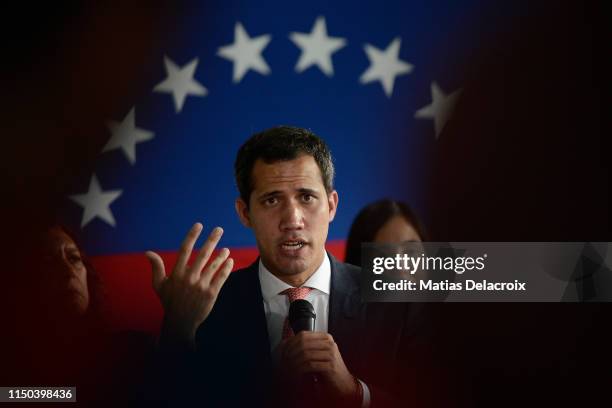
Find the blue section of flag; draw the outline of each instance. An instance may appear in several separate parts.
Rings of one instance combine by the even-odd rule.
[[[253,235],[238,222],[233,203],[238,194],[233,177],[233,164],[238,147],[253,133],[282,123],[309,128],[327,141],[334,155],[337,173],[336,185],[340,198],[338,214],[330,229],[329,239],[345,239],[354,216],[367,203],[385,197],[408,200],[423,215],[426,209],[420,208],[427,151],[436,147],[433,120],[414,119],[417,110],[431,103],[431,83],[435,81],[448,93],[461,87],[464,63],[478,45],[483,23],[491,26],[491,13],[483,9],[486,2],[473,0],[460,2],[436,0],[424,2],[323,2],[256,2],[220,1],[194,7],[185,15],[184,22],[159,45],[158,65],[143,68],[149,76],[158,78],[150,84],[151,92],[143,94],[109,120],[121,121],[133,106],[135,110],[136,126],[154,132],[153,140],[136,144],[136,161],[132,166],[120,149],[101,153],[95,173],[103,190],[122,190],[122,195],[109,206],[117,224],[113,227],[98,217],[83,227],[84,242],[90,254],[105,254],[176,249],[188,228],[196,221],[202,221],[207,229],[220,224],[226,231],[222,244],[229,247],[255,245]],[[294,69],[302,51],[288,38],[291,32],[310,33],[319,15],[325,18],[328,36],[345,38],[347,45],[331,55],[335,75],[328,77],[315,65],[300,73]],[[217,55],[219,47],[233,44],[235,26],[240,21],[251,38],[267,34],[272,38],[262,54],[271,71],[267,76],[251,70],[237,83],[232,82],[233,63]],[[358,80],[371,64],[363,48],[366,42],[383,51],[398,36],[401,40],[399,58],[415,67],[411,73],[396,76],[391,96],[386,95],[380,81],[363,84]],[[207,88],[207,96],[187,96],[181,111],[177,114],[171,94],[152,91],[165,78],[164,55],[181,67],[198,57],[194,79]],[[79,226],[84,209],[71,202],[69,222]],[[77,188],[74,194],[87,192],[90,174]]]

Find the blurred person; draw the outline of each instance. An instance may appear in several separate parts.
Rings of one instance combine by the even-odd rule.
[[[362,267],[362,243],[372,243],[381,244],[377,253],[386,253],[392,257],[398,254],[418,255],[426,250],[419,244],[428,240],[428,234],[422,222],[407,203],[390,199],[381,199],[367,205],[359,211],[350,228],[347,240],[345,262]],[[417,380],[421,385],[419,392],[429,396],[422,398],[426,406],[461,406],[464,402],[463,397],[458,393],[456,384],[460,383],[454,378],[442,359],[437,358],[438,351],[431,341],[439,332],[435,311],[429,303],[411,302],[406,309],[407,316],[415,341],[422,343],[419,347],[422,352],[417,355],[407,355],[401,362],[409,368],[403,372],[405,385]],[[388,280],[410,280],[415,282],[424,278],[422,271],[418,270],[411,273],[404,271],[388,271],[384,273]],[[453,403],[446,399],[444,393],[435,393],[436,387],[444,387],[449,394],[454,394]],[[412,376],[418,372],[418,379]]]
[[[350,228],[346,246],[346,252],[345,263],[361,266],[361,244],[365,242],[382,243],[421,242],[426,240],[426,232],[420,221],[406,203],[389,199],[383,199],[366,205],[357,215]]]
[[[36,247],[34,267],[38,269],[38,276],[35,299],[40,312],[53,321],[53,324],[60,326],[71,326],[73,330],[78,330],[81,324],[101,331],[102,323],[102,287],[101,282],[92,264],[77,244],[73,234],[65,227],[60,225],[53,225],[40,236]],[[67,331],[71,331],[69,327],[65,327]]]
[[[39,227],[33,233],[33,247],[27,262],[24,262],[18,290],[19,295],[16,323],[13,328],[14,342],[11,346],[12,359],[5,367],[3,385],[26,386],[76,386],[77,401],[83,406],[131,405],[137,402],[140,396],[139,383],[144,374],[149,351],[153,350],[153,342],[151,337],[142,333],[132,332],[113,333],[107,325],[103,306],[104,294],[101,282],[91,262],[78,244],[75,235],[66,227],[56,222],[47,227]]]
[[[50,225],[43,223],[42,226],[31,226],[32,245],[31,250],[23,264],[17,292],[21,294],[17,300],[18,310],[17,330],[19,342],[18,348],[26,353],[19,365],[21,375],[28,384],[35,382],[46,385],[76,383],[92,356],[90,352],[97,349],[100,341],[108,336],[101,309],[101,284],[95,270],[66,227],[56,223]]]

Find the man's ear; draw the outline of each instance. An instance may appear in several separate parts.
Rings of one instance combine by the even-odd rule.
[[[329,211],[329,222],[333,221],[334,218],[337,210],[339,198],[336,190],[333,190],[332,192],[328,194],[327,199],[328,199]]]
[[[235,202],[235,208],[238,215],[242,224],[247,227],[251,229],[251,226],[249,214],[249,210],[247,205],[242,198],[237,198]]]

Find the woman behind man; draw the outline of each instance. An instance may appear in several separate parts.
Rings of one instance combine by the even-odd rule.
[[[345,262],[361,267],[361,244],[366,242],[383,243],[396,243],[408,241],[419,242],[427,240],[425,230],[414,213],[407,204],[389,199],[384,199],[372,203],[363,208],[356,217],[350,229],[349,236],[347,241]]]
[[[413,399],[423,404],[418,406],[443,407],[461,406],[462,401],[458,394],[460,382],[453,378],[453,372],[439,356],[440,352],[439,330],[435,305],[424,303],[411,302],[405,317],[411,341],[402,345],[403,351],[397,362],[404,366],[404,376],[397,379],[407,391],[411,393]],[[382,199],[366,206],[358,214],[352,224],[347,241],[345,262],[361,266],[361,243],[396,244],[408,242],[420,243],[429,239],[423,226],[409,206],[405,203],[388,199]]]

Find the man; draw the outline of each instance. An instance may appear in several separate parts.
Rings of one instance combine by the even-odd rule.
[[[214,229],[190,266],[186,264],[202,228],[200,223],[194,225],[182,244],[177,261],[170,276],[166,276],[161,258],[153,252],[147,252],[153,271],[153,285],[161,300],[165,313],[161,342],[165,348],[193,350],[189,389],[211,405],[254,405],[275,403],[283,406],[310,403],[361,407],[389,402],[389,396],[381,386],[390,385],[396,380],[392,369],[404,329],[405,308],[397,307],[387,311],[367,307],[360,301],[359,268],[338,262],[324,250],[329,223],[334,219],[338,204],[338,194],[333,187],[334,169],[330,152],[325,143],[310,131],[291,127],[276,127],[254,135],[240,148],[235,164],[235,175],[240,194],[234,205],[242,223],[253,230],[261,257],[248,268],[229,274],[234,264],[226,247],[209,262],[214,249],[222,235],[222,228]],[[304,298],[313,304],[316,314],[315,331],[293,334],[285,322],[291,299]]]

